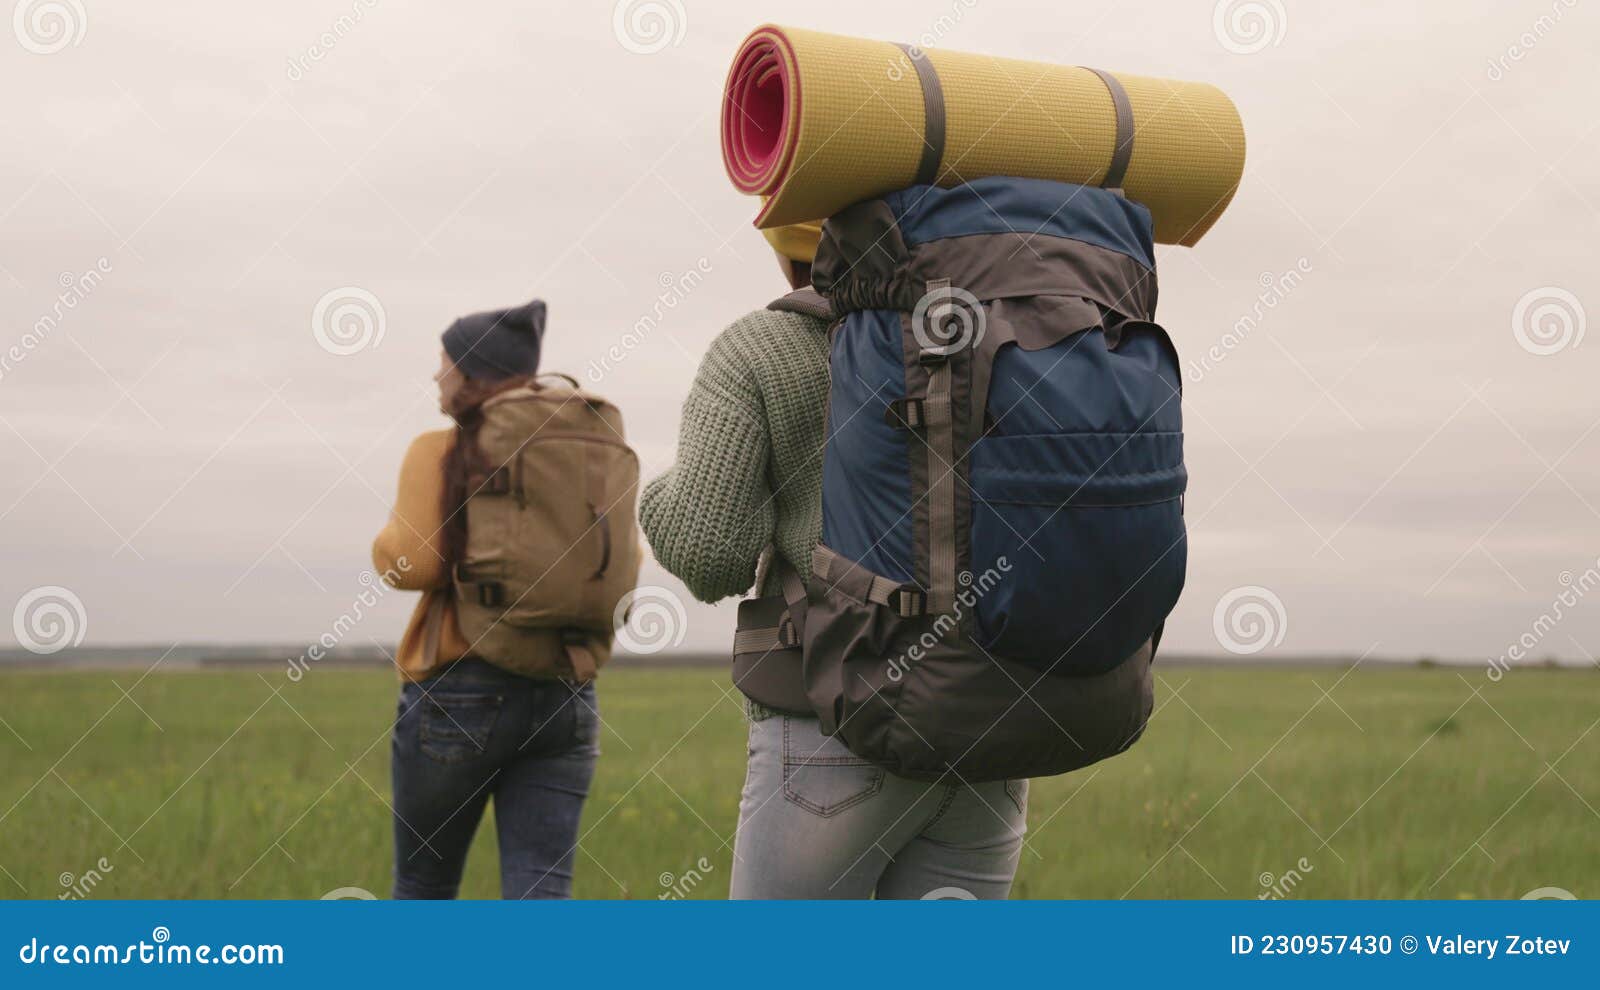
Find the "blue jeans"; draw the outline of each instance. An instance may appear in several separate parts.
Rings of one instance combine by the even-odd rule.
[[[1027,781],[925,783],[894,776],[858,757],[835,738],[823,735],[815,718],[773,716],[750,723],[747,777],[742,796],[731,883],[731,898],[1003,899],[1008,896],[1021,852],[1026,825]]]
[[[427,680],[403,686],[391,743],[395,854],[395,899],[446,899],[456,897],[469,847],[491,795],[494,801],[503,898],[569,898],[582,808],[598,756],[599,719],[593,685],[520,677],[478,659],[465,659]]]

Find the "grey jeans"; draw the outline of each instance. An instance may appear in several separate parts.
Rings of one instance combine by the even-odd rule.
[[[855,756],[840,741],[822,734],[816,719],[774,715],[750,724],[748,770],[741,800],[730,895],[734,899],[829,898],[932,899],[1005,899],[1009,894],[1026,830],[1027,780],[976,784],[919,782],[897,777]]]

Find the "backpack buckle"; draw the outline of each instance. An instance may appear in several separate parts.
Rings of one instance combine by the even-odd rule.
[[[482,606],[488,608],[499,608],[505,605],[505,586],[498,582],[487,582],[476,585],[478,602]]]
[[[884,419],[887,424],[898,429],[920,429],[926,422],[924,399],[919,397],[906,397],[889,402],[886,407]]]
[[[927,605],[927,595],[919,588],[912,586],[902,586],[889,594],[886,604],[902,618],[914,618],[925,614]]]
[[[800,647],[801,643],[797,628],[791,616],[786,613],[779,623],[777,636],[778,648],[783,649],[791,649]]]

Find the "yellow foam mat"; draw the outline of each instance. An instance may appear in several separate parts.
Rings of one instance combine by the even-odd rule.
[[[923,89],[911,58],[896,44],[766,24],[746,38],[730,72],[723,103],[723,152],[730,176],[743,192],[770,197],[755,223],[764,228],[824,218],[851,203],[913,184],[925,142]],[[981,177],[1007,175],[1098,186],[1112,161],[1116,134],[1115,106],[1106,84],[1088,69],[940,50],[926,52],[942,86],[947,138],[935,182],[946,187]],[[1241,118],[1230,99],[1213,85],[1114,73],[1128,95],[1136,134],[1123,186],[1127,195],[1151,209],[1157,242],[1193,245],[1209,230],[1230,202],[1244,169],[1245,141]]]

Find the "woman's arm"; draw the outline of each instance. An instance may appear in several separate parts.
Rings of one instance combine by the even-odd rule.
[[[740,354],[729,330],[716,340],[702,363],[683,407],[675,465],[647,486],[641,499],[641,525],[657,558],[668,571],[683,580],[695,598],[709,602],[744,592],[753,584],[759,555],[772,539],[774,516],[768,470],[770,443],[761,394],[749,361]]]
[[[374,568],[385,582],[399,589],[421,591],[448,586],[450,580],[443,554],[443,518],[441,503],[444,484],[443,463],[454,437],[453,429],[423,433],[410,446],[402,463],[397,496],[388,522],[373,541],[372,554]]]

